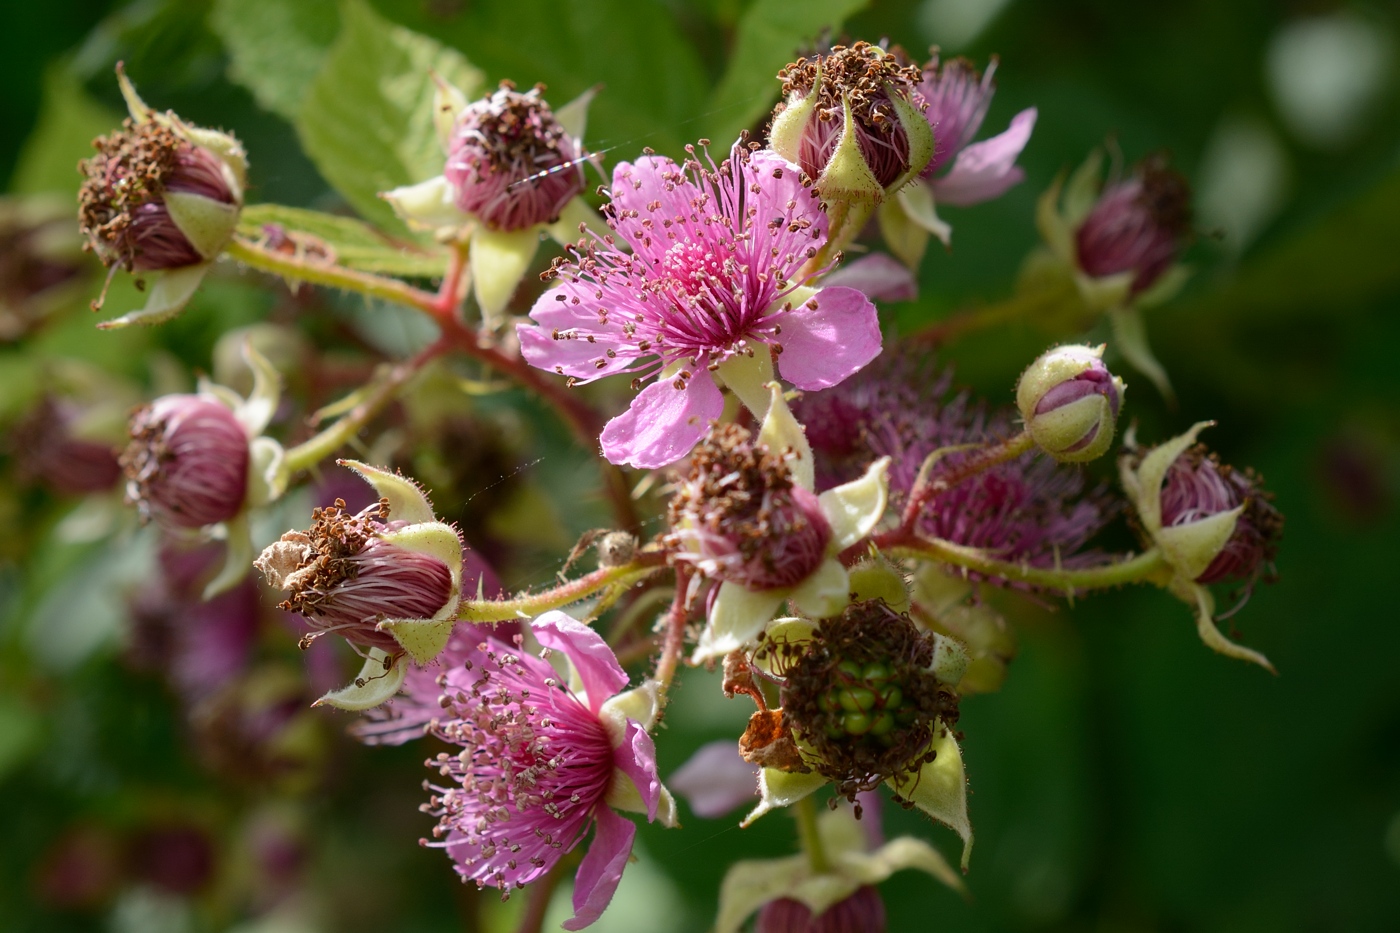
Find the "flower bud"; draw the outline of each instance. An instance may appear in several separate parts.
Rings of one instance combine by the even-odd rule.
[[[506,80],[495,93],[466,107],[457,119],[451,135],[449,152],[444,173],[459,209],[474,216],[495,231],[518,231],[557,220],[567,203],[583,190],[583,153],[579,140],[569,134],[542,97],[543,84],[521,94]]]
[[[234,231],[242,201],[242,187],[237,173],[218,152],[191,142],[180,130],[180,125],[169,121],[127,119],[119,131],[93,141],[98,154],[80,165],[86,179],[79,192],[80,228],[103,263],[139,273],[198,265],[216,257]]]
[[[1129,294],[1136,295],[1151,286],[1176,260],[1191,226],[1190,187],[1183,176],[1167,167],[1164,157],[1156,156],[1143,161],[1129,178],[1107,184],[1075,233],[1076,256],[1081,271],[1094,279],[1129,272],[1133,273]]]
[[[675,561],[690,563],[710,578],[735,583],[753,591],[793,586],[808,578],[825,559],[832,531],[816,496],[795,481],[786,460],[755,440],[748,430],[733,424],[716,425],[692,454],[690,472],[671,500],[669,512]]]
[[[119,459],[127,477],[127,500],[138,507],[143,520],[153,519],[168,528],[198,528],[232,519],[241,511],[247,497],[250,455],[248,433],[233,413],[222,403],[197,395],[171,395],[138,409],[129,423],[130,442]]]
[[[1241,471],[1221,462],[1201,444],[1196,444],[1178,456],[1167,472],[1161,494],[1161,521],[1164,528],[1186,527],[1201,520],[1242,508],[1232,532],[1204,570],[1194,580],[1205,585],[1227,580],[1252,580],[1262,565],[1273,560],[1282,533],[1283,517],[1272,503],[1273,495],[1259,487],[1263,480],[1252,470]]]
[[[790,898],[781,898],[768,902],[759,910],[754,933],[885,933],[887,926],[886,909],[879,891],[870,885],[863,885],[848,897],[815,914],[801,901]]]
[[[916,89],[921,77],[920,69],[900,55],[862,41],[850,47],[835,46],[829,55],[802,58],[779,71],[786,100],[778,105],[769,134],[772,150],[801,166],[827,199],[878,202],[923,171],[934,151],[934,133],[922,114],[926,103]]]
[[[1017,389],[1017,404],[1028,432],[1039,448],[1062,462],[1086,462],[1100,456],[1110,448],[1125,386],[1121,379],[1110,374],[1102,360],[1103,346],[1068,345],[1055,348],[1041,355],[1021,376]]]
[[[431,619],[458,596],[452,568],[437,555],[395,542],[394,531],[424,527],[390,519],[390,500],[387,496],[357,514],[350,514],[340,498],[334,505],[314,510],[312,527],[305,532],[291,530],[265,549],[255,564],[270,585],[289,594],[279,608],[302,615],[314,630],[302,643],[305,648],[312,639],[336,631],[353,644],[397,654],[404,650],[396,636],[378,626],[385,620]]]

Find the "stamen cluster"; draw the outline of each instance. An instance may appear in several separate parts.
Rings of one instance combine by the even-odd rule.
[[[1159,156],[1145,160],[1130,178],[1108,185],[1076,234],[1077,257],[1081,269],[1090,276],[1103,277],[1130,271],[1135,273],[1131,288],[1132,293],[1141,292],[1158,279],[1174,261],[1191,226],[1190,188],[1184,177],[1167,166],[1164,158]]]
[[[1252,581],[1275,557],[1283,529],[1284,517],[1273,504],[1273,494],[1262,488],[1262,478],[1252,469],[1239,470],[1222,462],[1202,444],[1195,444],[1176,459],[1166,474],[1161,497],[1161,520],[1164,528],[1191,523],[1245,505],[1233,532],[1221,551],[1195,582],[1207,584],[1229,580]]]
[[[811,574],[822,561],[832,533],[815,496],[795,483],[783,456],[756,442],[749,431],[735,424],[716,424],[692,454],[689,473],[672,498],[668,514],[675,560],[691,563],[710,578],[734,582],[756,590],[795,585]]]
[[[811,640],[792,645],[772,638],[760,646],[758,655],[772,657],[774,667],[784,679],[781,695],[784,718],[807,748],[806,763],[835,784],[836,792],[853,801],[857,793],[871,790],[887,779],[916,771],[934,757],[929,747],[935,729],[952,727],[958,719],[958,696],[933,673],[934,636],[918,629],[911,620],[877,599],[852,603],[839,618],[822,621]]]

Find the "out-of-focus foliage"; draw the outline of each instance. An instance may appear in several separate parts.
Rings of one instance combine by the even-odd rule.
[[[1281,670],[1278,679],[1203,651],[1176,606],[1152,592],[1116,591],[1057,612],[1007,604],[1022,644],[1002,691],[966,701],[961,722],[978,841],[966,901],[911,874],[884,885],[893,930],[1393,930],[1400,914],[1400,628],[1391,623],[1400,487],[1400,27],[1392,6],[1193,2],[1167,5],[1013,0],[834,3],[493,0],[156,0],[8,5],[0,16],[0,166],[14,195],[76,192],[74,164],[122,110],[110,68],[122,58],[148,101],[243,138],[253,167],[250,199],[360,215],[407,237],[375,191],[436,175],[442,157],[418,101],[431,69],[465,86],[545,82],[559,104],[599,84],[585,142],[611,166],[649,147],[677,157],[683,143],[759,128],[779,89],[772,75],[824,23],[844,18],[849,35],[1001,61],[989,127],[1034,104],[1041,117],[1023,160],[1028,180],[999,201],[946,214],[957,228],[952,250],[925,261],[919,300],[884,309],[892,335],[1008,294],[1034,241],[1033,203],[1058,172],[1107,139],[1129,161],[1165,147],[1201,193],[1191,283],[1171,304],[1147,312],[1155,350],[1173,377],[1179,401],[1169,408],[1140,381],[1129,398],[1144,437],[1165,438],[1205,414],[1218,420],[1224,459],[1260,469],[1289,519],[1275,586],[1258,588],[1237,621]],[[364,749],[342,735],[348,718],[305,710],[311,696],[346,679],[353,658],[295,651],[295,634],[264,595],[235,685],[193,692],[170,667],[198,613],[144,585],[159,557],[112,493],[75,501],[22,479],[12,449],[0,474],[0,926],[19,931],[308,931],[509,929],[521,902],[502,905],[459,884],[440,852],[419,847],[423,747]],[[84,306],[101,282],[90,268],[81,298],[21,341],[0,345],[0,421],[8,435],[46,392],[117,407],[192,385],[185,363],[216,371],[226,332],[271,322],[280,365],[310,404],[278,415],[289,431],[369,375],[356,353],[366,347],[399,356],[423,341],[409,316],[305,288],[293,293],[228,268],[208,281],[183,317],[159,329],[98,334]],[[604,521],[586,485],[586,459],[547,412],[479,372],[438,368],[375,426],[376,457],[413,471],[511,587],[550,582],[577,534]],[[724,868],[735,858],[788,855],[791,828],[775,817],[747,829],[686,815],[687,833],[640,827],[640,854],[598,930],[705,930]],[[945,354],[961,380],[996,402],[1009,401],[1017,372],[1059,334],[1030,322],[967,337]],[[706,740],[734,736],[747,716],[703,672],[687,671],[658,746],[664,776]],[[363,225],[253,207],[244,223],[301,229],[335,245],[349,265],[427,278],[439,269],[432,245],[381,250]],[[891,812],[888,831],[917,831],[952,852],[952,839],[911,814]],[[289,528],[311,502],[302,495],[268,520]],[[132,308],[141,297],[119,278],[107,301]],[[1307,123],[1331,106],[1346,122]]]

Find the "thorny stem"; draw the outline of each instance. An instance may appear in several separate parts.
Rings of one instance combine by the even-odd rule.
[[[1152,583],[1163,587],[1170,582],[1172,571],[1161,552],[1155,548],[1126,559],[1102,566],[1073,569],[1037,567],[991,558],[981,550],[938,539],[922,538],[899,529],[872,537],[871,542],[882,551],[895,557],[925,560],[1015,582],[1022,582],[1071,596],[1080,591],[1107,588],[1134,583]]]
[[[659,550],[644,551],[638,553],[632,562],[615,567],[605,567],[579,578],[537,593],[527,593],[512,598],[495,600],[462,600],[457,619],[470,622],[489,623],[534,617],[549,610],[558,609],[580,601],[612,585],[626,586],[648,577],[665,566],[665,553]]]
[[[830,871],[830,864],[821,839],[816,814],[815,798],[810,795],[798,801],[791,809],[797,822],[799,838],[803,850],[807,857],[813,874],[822,874]]]
[[[996,465],[1017,458],[1035,446],[1031,436],[1024,430],[1012,437],[984,447],[964,460],[951,470],[935,479],[931,478],[933,469],[941,455],[953,450],[933,451],[924,461],[909,496],[901,518],[901,531],[912,532],[920,511],[930,498]]]
[[[428,362],[445,352],[447,346],[439,341],[422,351],[410,360],[391,366],[380,376],[371,381],[368,394],[349,411],[324,430],[286,452],[283,469],[287,476],[311,467],[332,454],[352,438],[389,403],[414,375]]]
[[[689,573],[679,567],[676,572],[676,587],[671,606],[666,617],[664,642],[655,677],[661,688],[663,699],[674,676],[684,649],[684,640],[686,620],[688,612]]]

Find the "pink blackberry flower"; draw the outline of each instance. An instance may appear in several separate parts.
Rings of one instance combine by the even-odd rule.
[[[663,467],[685,456],[724,409],[719,383],[727,385],[760,418],[767,412],[773,357],[783,377],[799,388],[814,390],[838,384],[879,354],[881,339],[875,306],[859,291],[842,286],[808,287],[814,272],[807,264],[826,243],[828,228],[820,199],[798,167],[769,151],[751,151],[739,142],[722,164],[705,166],[693,156],[682,165],[654,154],[616,167],[607,223],[633,250],[624,253],[612,235],[582,241],[571,249],[574,259],[557,261],[550,274],[562,284],[541,296],[518,332],[525,358],[533,365],[583,382],[620,373],[632,374],[634,388],[656,376],[635,398],[628,411],[610,420],[601,435],[602,451],[611,462],[643,468]]]
[[[550,663],[487,635],[442,677],[441,719],[432,725],[432,734],[463,749],[459,754],[442,753],[426,762],[443,776],[424,809],[439,820],[427,845],[445,849],[463,880],[502,890],[503,897],[546,874],[593,829],[593,840],[579,867],[573,896],[574,916],[562,926],[575,931],[595,922],[610,902],[631,852],[636,826],[613,811],[620,808],[674,825],[674,801],[659,780],[650,729],[658,712],[655,684],[623,691],[629,680],[605,641],[590,628],[557,610],[536,618],[531,629],[543,648],[562,652],[572,668],[567,687]]]
[[[1011,434],[1011,416],[1004,412],[989,413],[965,392],[951,394],[951,373],[939,373],[929,361],[895,353],[839,387],[802,398],[794,404],[794,413],[806,426],[816,461],[818,489],[853,479],[874,457],[890,457],[890,496],[897,508],[912,489],[923,460],[936,449],[998,440]],[[1081,566],[1099,560],[1093,553],[1077,553],[1113,514],[1109,501],[1098,492],[1085,495],[1083,474],[1030,452],[940,491],[927,501],[916,526],[921,534],[983,549],[997,558],[1040,566]],[[939,461],[933,476],[956,469],[966,455],[952,452]]]

